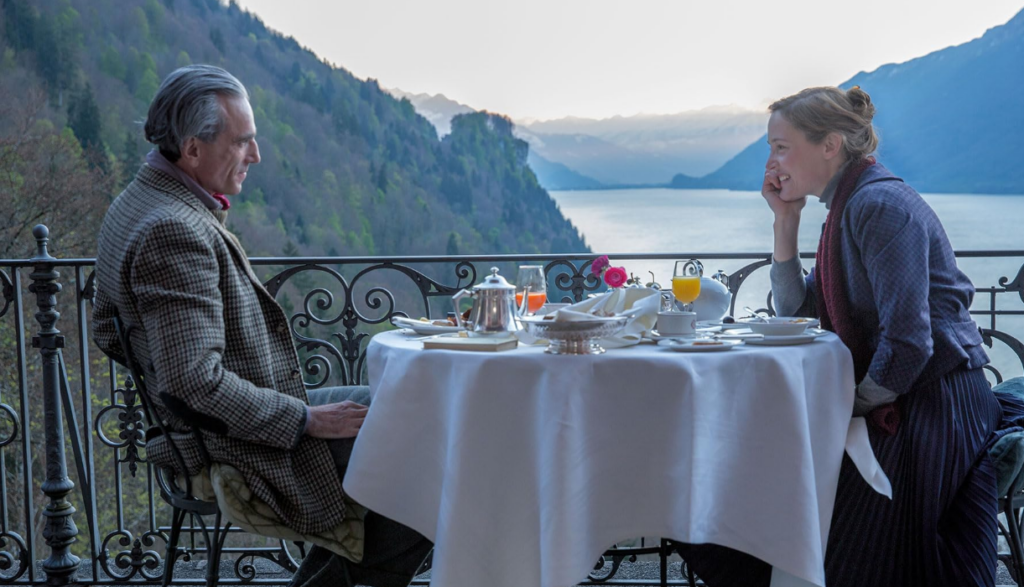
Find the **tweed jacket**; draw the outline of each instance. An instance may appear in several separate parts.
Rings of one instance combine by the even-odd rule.
[[[99,235],[93,316],[95,341],[110,357],[123,357],[111,320],[115,313],[134,327],[131,341],[136,360],[145,371],[153,402],[184,452],[189,475],[197,473],[204,465],[193,435],[185,433],[192,426],[200,427],[212,461],[230,464],[240,471],[251,490],[277,513],[286,525],[303,534],[322,532],[338,525],[344,517],[343,488],[326,441],[303,435],[308,401],[285,313],[253,273],[243,249],[212,212],[180,182],[144,164],[133,181],[108,209]],[[165,437],[147,440],[147,458],[156,465],[173,466],[174,461]]]
[[[906,393],[918,384],[940,377],[957,367],[978,368],[989,362],[978,327],[969,313],[975,290],[967,276],[958,268],[952,248],[938,217],[918,193],[880,164],[874,164],[863,173],[849,198],[841,220],[841,248],[845,286],[852,312],[874,332],[869,345],[873,354],[867,375],[877,384],[897,394]],[[773,264],[771,271],[772,289],[779,315],[816,316],[814,270],[804,278],[798,256],[788,261]]]

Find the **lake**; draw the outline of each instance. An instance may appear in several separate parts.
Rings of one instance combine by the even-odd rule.
[[[580,230],[594,254],[639,253],[672,253],[725,252],[771,253],[773,243],[772,214],[759,192],[714,190],[624,189],[593,191],[550,191],[562,212]],[[925,199],[938,215],[955,250],[1024,250],[1024,195],[923,194]],[[1014,278],[1024,262],[1024,256],[1001,259],[959,259],[960,265],[978,287],[996,287],[1000,277]],[[803,212],[799,243],[801,252],[815,252],[826,212],[823,204],[811,197]],[[612,262],[648,280],[652,270],[657,281],[666,285],[671,279],[672,261],[616,261],[613,255]],[[769,287],[767,269],[756,272],[745,284],[737,305],[765,306]],[[1024,341],[1024,317],[999,317],[998,326]],[[729,274],[750,261],[710,261],[704,263],[706,276],[721,268]],[[1000,309],[1024,310],[1024,304],[1017,298],[1012,300],[1000,299]],[[983,309],[988,296],[977,296],[974,309]],[[1005,353],[997,347],[994,359],[1003,364]],[[804,267],[810,268],[813,261],[804,259]]]

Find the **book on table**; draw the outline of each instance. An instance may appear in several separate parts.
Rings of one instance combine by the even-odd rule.
[[[453,335],[451,336],[440,336],[423,341],[423,349],[430,349],[459,350],[471,351],[494,352],[516,349],[519,340],[512,336],[488,336],[474,337]]]

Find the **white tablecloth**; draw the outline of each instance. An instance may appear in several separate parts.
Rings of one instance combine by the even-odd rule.
[[[464,587],[474,585],[563,587],[583,581],[601,553],[615,542],[639,536],[659,536],[695,543],[716,543],[747,552],[774,565],[774,584],[824,584],[823,558],[847,433],[863,449],[867,438],[850,427],[855,389],[850,351],[833,335],[793,348],[744,346],[723,353],[676,353],[647,343],[594,356],[551,356],[536,346],[498,353],[422,350],[422,344],[394,331],[373,337],[367,353],[373,404],[356,442],[344,484],[347,493],[365,506],[416,529],[435,543],[431,584],[436,587]]]

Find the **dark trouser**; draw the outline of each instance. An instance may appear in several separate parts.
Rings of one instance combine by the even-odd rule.
[[[405,587],[410,582],[432,548],[432,543],[411,529],[371,511],[366,515],[365,528],[364,559],[359,563],[353,563],[319,546],[313,546],[290,583],[293,587],[345,587],[357,585],[366,585],[374,587]]]
[[[359,564],[349,561],[319,546],[313,546],[310,550],[290,583],[291,587],[337,587],[355,585],[365,585],[373,587],[406,587],[433,547],[432,543],[414,530],[370,510],[364,521],[364,555]],[[339,402],[347,399],[366,405],[370,404],[367,388],[352,387],[348,388],[331,388],[309,391],[310,403],[314,405]],[[340,479],[344,477],[355,439],[341,439],[328,442]]]
[[[953,371],[935,382],[918,386],[900,400],[901,424],[896,436],[887,436],[869,427],[872,447],[893,488],[892,501],[871,490],[848,457],[844,456],[825,558],[826,585],[833,587],[993,586],[996,579],[997,500],[994,468],[987,454],[987,442],[1000,423],[1001,410],[981,369]],[[680,545],[681,555],[710,587],[769,585],[771,571],[769,565],[751,556],[719,545]]]

